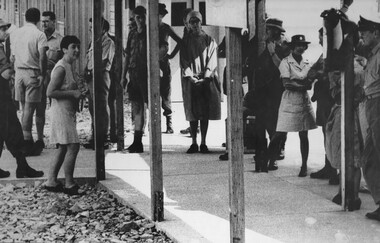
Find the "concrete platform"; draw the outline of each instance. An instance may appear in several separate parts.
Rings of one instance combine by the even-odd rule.
[[[341,207],[331,202],[331,198],[338,192],[338,186],[328,185],[328,181],[297,177],[301,163],[298,134],[289,134],[287,143],[285,160],[278,162],[279,170],[267,173],[255,173],[252,154],[244,155],[246,242],[380,242],[380,222],[366,219],[365,214],[376,209],[370,194],[360,194],[363,203],[360,210],[353,212],[342,212]],[[229,165],[227,161],[219,161],[217,157],[225,151],[221,146],[225,139],[224,120],[210,122],[208,144],[211,154],[194,154],[190,155],[185,153],[191,142],[189,137],[178,133],[187,126],[183,113],[182,103],[174,103],[174,134],[163,134],[162,140],[163,144],[164,201],[165,207],[164,215],[165,220],[156,224],[159,229],[165,231],[167,235],[177,242],[214,242],[218,243],[229,242]],[[106,156],[106,165],[107,179],[99,184],[145,217],[151,218],[150,191],[150,163],[148,143],[149,138],[146,134],[143,138],[146,153],[138,154],[131,154],[109,150]],[[324,165],[323,139],[321,129],[309,131],[310,148],[309,163],[309,172],[316,171]],[[75,177],[94,179],[95,175],[95,156],[92,150],[80,149]],[[30,157],[28,160],[33,167],[47,171],[49,161],[54,150],[49,148],[39,157]],[[14,179],[15,162],[5,150],[0,161],[0,167],[13,171],[10,180]],[[129,132],[126,136],[126,145],[130,144],[134,136]],[[223,118],[225,118],[226,111],[224,103]],[[9,180],[0,180],[2,184]]]

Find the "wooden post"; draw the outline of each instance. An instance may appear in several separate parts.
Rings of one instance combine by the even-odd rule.
[[[102,125],[101,119],[107,114],[101,109],[99,109],[101,100],[99,99],[101,93],[100,86],[103,81],[102,66],[102,32],[101,15],[102,17],[101,8],[101,1],[93,0],[92,32],[93,52],[93,64],[94,100],[94,126],[95,140],[96,162],[96,172],[97,180],[105,180],[105,167],[104,140],[104,136],[102,136]]]
[[[113,62],[115,66],[116,88],[116,120],[117,120],[116,124],[117,138],[118,136],[117,143],[117,150],[121,152],[124,148],[124,113],[123,106],[124,108],[123,88],[120,82],[121,78],[123,57],[123,31],[122,4],[122,0],[115,0],[114,8],[115,12],[115,54]]]
[[[244,190],[244,171],[243,154],[244,150],[243,139],[243,123],[242,92],[242,44],[240,32],[240,29],[226,27],[226,50],[227,72],[227,90],[228,112],[228,135],[229,169],[229,181],[230,215],[230,242],[237,243],[245,243],[245,212],[244,203],[245,199]]]
[[[341,179],[342,207],[344,211],[346,208],[346,200],[345,196],[353,196],[354,190],[354,172],[352,166],[354,163],[354,146],[355,148],[354,134],[355,126],[354,103],[354,47],[350,46],[350,54],[346,61],[345,69],[342,73],[341,78],[341,108],[342,112],[341,119],[341,166]],[[348,0],[341,0],[341,8],[345,3],[347,8],[351,5],[352,1]],[[353,45],[353,40],[345,40],[352,45]],[[354,38],[352,37],[346,37],[349,38]]]
[[[250,30],[255,30],[255,34],[257,39],[257,42],[254,47],[256,51],[254,53],[255,59],[257,59],[261,53],[265,50],[266,46],[266,41],[265,43],[266,37],[266,23],[265,25],[266,20],[265,16],[266,10],[266,0],[255,0],[254,5],[255,3],[255,9],[252,5],[252,3],[249,4],[250,8],[249,9],[249,15],[252,14],[255,16],[251,17],[250,18],[250,19],[254,18],[255,20],[255,28],[250,28]],[[249,83],[249,90],[254,89],[254,76],[251,80],[253,81]],[[254,10],[254,12],[253,13],[250,11]]]
[[[346,145],[345,140],[346,142],[345,135],[346,128],[345,124],[346,118],[345,120],[346,116],[345,110],[346,112],[345,95],[345,86],[344,82],[345,78],[345,74],[342,70],[341,75],[341,165],[340,174],[342,202],[341,207],[342,205],[342,210],[345,211],[346,205],[345,201],[346,197],[345,188],[346,190],[346,185],[345,180],[346,176]]]
[[[266,23],[265,25],[266,19],[266,0],[255,0],[258,2],[257,5],[257,12],[256,10],[257,18],[257,25],[258,45],[258,56],[265,50],[266,46],[265,38],[266,32]]]
[[[147,48],[148,72],[148,81],[149,103],[150,121],[149,125],[150,129],[150,140],[151,182],[151,201],[152,221],[163,221],[164,217],[163,194],[163,183],[162,160],[161,122],[160,105],[160,94],[159,92],[160,88],[159,65],[159,55],[158,20],[158,0],[147,1],[148,10],[147,13],[148,20],[147,29],[148,33],[147,38],[148,50]]]

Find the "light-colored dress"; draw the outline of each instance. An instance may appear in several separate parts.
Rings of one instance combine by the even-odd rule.
[[[305,131],[317,128],[316,123],[315,116],[308,93],[305,91],[294,91],[286,89],[283,93],[278,116],[276,131],[283,132],[294,132]],[[283,85],[286,87],[286,85],[292,86],[292,84],[299,86],[302,85],[297,80],[305,80],[310,69],[309,63],[303,60],[299,64],[294,58],[292,54],[282,60],[279,67],[281,78],[286,78],[290,79],[289,83]]]
[[[78,134],[76,128],[76,108],[77,102],[74,98],[66,99],[57,99],[53,98],[52,103],[50,108],[51,124],[51,131],[50,142],[53,144],[62,144],[79,143],[79,139]],[[74,90],[79,89],[73,75],[71,65],[61,59],[57,63],[52,71],[52,76],[58,67],[63,67],[65,70],[65,77],[60,90]]]
[[[183,100],[185,115],[187,121],[207,120],[221,120],[221,94],[220,85],[217,74],[217,44],[212,38],[203,32],[197,36],[190,34],[184,39],[180,54],[182,74],[182,80],[181,78]],[[198,84],[194,84],[190,81],[190,77],[195,77],[202,79],[207,78],[207,81]]]

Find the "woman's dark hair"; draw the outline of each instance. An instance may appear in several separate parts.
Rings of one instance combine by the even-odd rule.
[[[68,49],[69,45],[72,44],[80,44],[80,40],[75,36],[69,35],[65,36],[64,36],[60,44],[60,49],[62,50],[65,49],[63,48]]]
[[[41,16],[39,9],[35,8],[30,8],[26,11],[25,16],[25,20],[28,22],[34,23],[38,23],[40,20],[40,14]]]

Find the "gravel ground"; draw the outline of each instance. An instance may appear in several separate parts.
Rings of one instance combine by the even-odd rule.
[[[131,209],[121,204],[114,198],[105,191],[98,188],[87,185],[81,187],[85,192],[83,196],[68,196],[63,193],[54,193],[43,190],[39,182],[35,182],[34,186],[23,183],[14,184],[0,185],[0,242],[65,242],[69,243],[110,242],[154,242],[161,243],[172,242],[164,233],[156,230],[154,223],[138,215]]]
[[[172,242],[165,234],[156,230],[154,223],[138,215],[130,208],[123,205],[105,191],[93,186],[85,185],[80,188],[85,192],[83,196],[68,196],[62,193],[52,193],[43,189],[37,180],[33,186],[24,183],[0,185],[0,243],[15,242],[65,242],[69,243],[112,242],[147,242],[160,243]],[[82,112],[77,113],[77,129],[81,144],[86,143],[91,135],[91,118],[86,105]],[[133,127],[130,118],[131,109],[129,104],[124,104],[124,123],[126,133]],[[47,108],[46,115],[45,136],[44,140],[47,149],[56,147],[49,143],[50,125],[49,108]],[[34,125],[33,127],[33,137],[37,138]],[[21,117],[21,110],[17,113]]]

